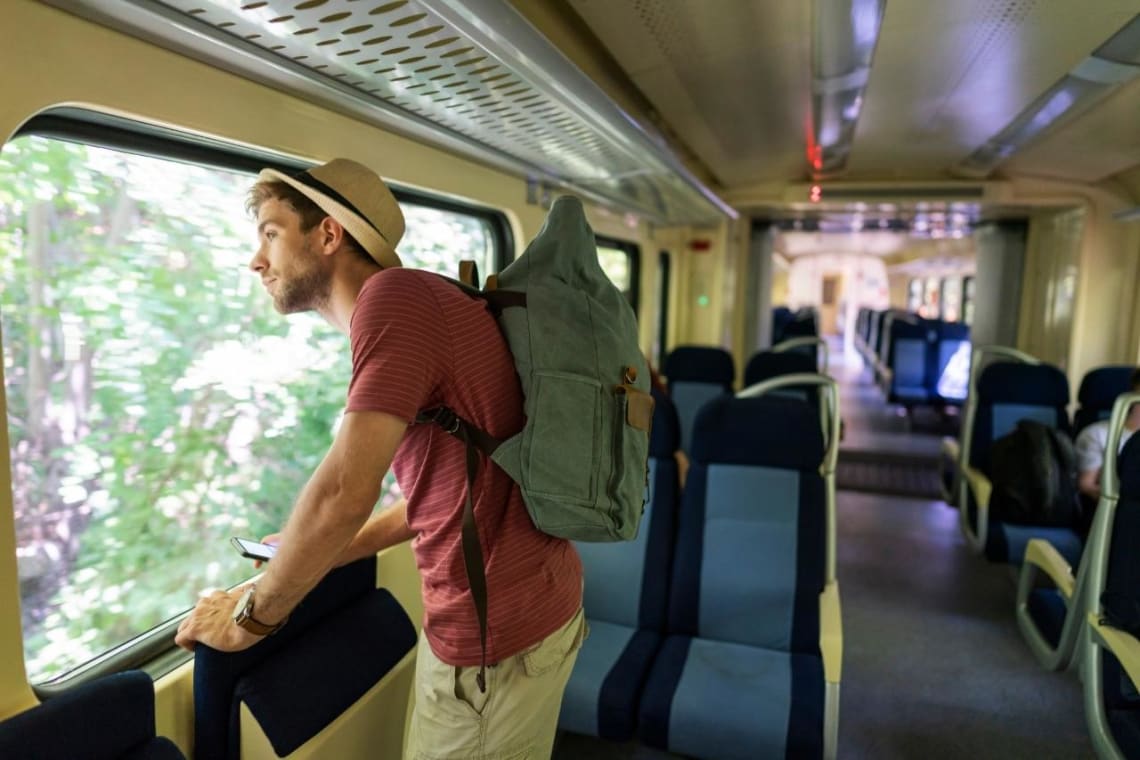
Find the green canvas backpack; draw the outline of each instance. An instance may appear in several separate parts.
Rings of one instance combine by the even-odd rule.
[[[479,620],[485,660],[486,588],[481,549],[475,528],[471,490],[482,451],[518,483],[529,514],[538,530],[562,538],[584,541],[621,541],[636,537],[647,489],[649,437],[654,403],[649,390],[649,370],[639,347],[636,319],[630,304],[601,269],[592,232],[579,199],[564,195],[555,200],[540,231],[521,256],[479,291],[471,286],[477,275],[461,288],[488,303],[511,350],[524,395],[526,425],[518,434],[501,442],[443,407],[421,411],[416,422],[437,424],[466,443],[468,483],[462,541],[466,569]],[[478,681],[483,689],[482,669]]]

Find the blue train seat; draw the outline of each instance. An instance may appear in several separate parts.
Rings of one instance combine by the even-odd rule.
[[[675,408],[667,397],[657,393],[650,446],[648,499],[638,536],[632,542],[576,544],[582,560],[585,584],[583,605],[591,631],[581,648],[563,698],[559,722],[560,729],[620,742],[634,738],[642,686],[663,638],[677,509],[680,497],[677,464],[674,458],[681,437]]]
[[[1110,473],[1107,461],[1104,473],[1104,493],[1095,519],[1088,550],[1090,556],[1089,583],[1082,612],[1088,635],[1080,638],[1081,668],[1087,721],[1093,746],[1101,758],[1140,758],[1140,642],[1135,633],[1113,627],[1106,617],[1101,595],[1109,588],[1135,588],[1140,585],[1140,563],[1135,562],[1135,547],[1140,541],[1140,438],[1134,436],[1126,443],[1117,460],[1118,482],[1115,472]]]
[[[1018,625],[1032,652],[1046,669],[1057,671],[1067,668],[1075,653],[1078,635],[1085,625],[1084,617],[1087,608],[1092,566],[1103,561],[1103,544],[1108,531],[1106,523],[1118,508],[1118,498],[1106,487],[1095,507],[1094,520],[1089,539],[1076,574],[1052,544],[1042,539],[1034,539],[1029,542],[1020,574],[1016,610]],[[1119,455],[1115,472],[1120,472],[1122,492],[1138,493],[1135,482],[1140,475],[1140,444],[1130,448],[1131,441]],[[1115,430],[1110,429],[1110,437],[1118,436],[1130,408],[1129,396],[1123,396],[1110,412]],[[1112,476],[1106,463],[1104,477],[1107,481]],[[1140,576],[1131,584],[1140,587]]]
[[[0,756],[7,760],[157,760],[176,760],[185,756],[170,740],[155,734],[154,688],[150,676],[140,671],[128,671],[99,679],[75,688],[0,723]]]
[[[763,396],[755,398],[723,398],[707,403],[697,420],[691,469],[682,499],[668,621],[669,633],[651,671],[642,700],[639,733],[645,744],[693,757],[723,760],[739,758],[820,757],[824,746],[825,682],[821,646],[821,597],[827,576],[827,507],[825,480],[820,472],[825,453],[819,417],[807,404],[791,399]]]
[[[195,756],[238,760],[243,742],[240,706],[247,707],[276,754],[283,757],[297,750],[377,686],[399,664],[411,674],[408,663],[413,663],[417,631],[403,608],[388,590],[376,588],[376,557],[370,557],[333,570],[307,595],[281,630],[242,652],[222,653],[200,644],[195,650],[194,688],[195,708]],[[402,748],[404,714],[395,721],[397,735],[386,736],[372,748],[377,756],[398,756]],[[398,705],[406,704],[408,681],[400,689]]]
[[[778,343],[784,339],[784,332],[787,326],[794,318],[793,312],[788,308],[784,306],[777,306],[772,309],[772,318],[771,341],[772,344]]]
[[[747,387],[771,378],[783,375],[801,373],[817,373],[816,361],[809,355],[793,351],[780,352],[766,351],[761,351],[754,354],[749,360],[745,368],[744,377],[744,386]]]
[[[1082,379],[1078,392],[1078,407],[1074,413],[1073,422],[1073,432],[1074,436],[1090,424],[1108,418],[1116,397],[1131,390],[1129,380],[1136,367],[1131,365],[1115,365],[1097,368],[1090,371]]]
[[[937,341],[933,351],[928,356],[927,390],[930,398],[945,406],[960,406],[967,398],[970,369],[971,344],[969,326],[963,323],[954,323],[937,321]]]
[[[691,346],[681,346],[674,349],[665,360],[662,370],[667,379],[670,396],[677,410],[681,426],[681,448],[688,452],[694,423],[698,411],[706,402],[718,396],[730,393],[735,376],[735,366],[732,356],[723,349],[715,347]]]
[[[885,351],[884,384],[888,403],[901,404],[907,407],[928,403],[931,399],[928,383],[928,356],[932,354],[937,344],[938,336],[936,327],[918,317],[897,315],[888,321],[890,325]]]
[[[980,548],[990,561],[1020,564],[1030,538],[1045,538],[1072,564],[1078,563],[1083,543],[1076,532],[1067,528],[1008,524],[994,518],[988,510],[988,490],[991,477],[990,452],[993,442],[1013,431],[1020,420],[1033,420],[1067,432],[1068,381],[1064,373],[1052,365],[1002,361],[986,365],[977,378],[973,413],[964,426],[962,435],[969,445],[966,475],[963,490],[966,500],[962,507],[961,524],[968,540],[975,549]]]

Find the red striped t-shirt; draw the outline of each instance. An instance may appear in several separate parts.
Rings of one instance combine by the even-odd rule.
[[[520,431],[525,421],[521,389],[505,339],[485,305],[430,272],[398,268],[384,270],[367,279],[361,290],[349,325],[353,364],[346,411],[381,411],[412,422],[418,411],[442,405],[502,440]],[[527,513],[518,486],[497,466],[483,456],[475,485],[474,511],[484,557],[488,594],[487,663],[497,662],[532,646],[565,624],[581,606],[582,568],[572,543],[537,531]],[[467,482],[464,444],[434,424],[410,425],[394,457],[393,470],[407,501],[407,525],[417,533],[412,545],[422,580],[425,632],[434,653],[443,661],[458,666],[479,665],[481,652],[478,625],[464,567],[461,545],[461,525]]]

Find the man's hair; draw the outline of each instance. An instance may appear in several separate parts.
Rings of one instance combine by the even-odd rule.
[[[1132,392],[1140,392],[1140,368],[1136,368],[1131,374],[1129,380],[1129,386]]]
[[[255,218],[261,206],[270,199],[276,199],[286,202],[300,217],[300,228],[303,233],[308,233],[325,218],[331,216],[310,199],[287,183],[276,181],[259,181],[251,187],[246,200],[246,211]],[[345,229],[344,238],[352,250],[369,261],[374,261],[356,240]]]

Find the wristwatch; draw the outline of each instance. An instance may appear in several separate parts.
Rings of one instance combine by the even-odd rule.
[[[271,625],[260,622],[253,617],[255,585],[254,583],[247,587],[235,606],[232,617],[235,623],[241,628],[257,635],[263,636],[272,634],[279,630],[287,622],[288,617],[275,624]]]

